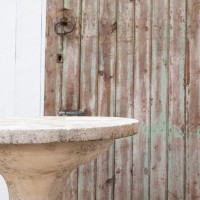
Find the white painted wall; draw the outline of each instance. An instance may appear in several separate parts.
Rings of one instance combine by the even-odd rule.
[[[45,40],[45,30],[46,8],[46,0],[0,0],[0,74],[0,117],[23,116],[36,116],[43,115],[44,101],[44,62]],[[0,175],[0,200],[8,200],[7,189],[2,177]]]

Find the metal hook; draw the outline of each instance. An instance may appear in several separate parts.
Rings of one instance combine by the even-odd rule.
[[[71,22],[69,22],[67,18],[62,18],[60,22],[56,23],[54,29],[57,35],[62,36],[63,36],[70,33],[74,31],[75,27],[75,23]],[[70,29],[66,31],[65,29]],[[60,28],[60,32],[59,30]]]

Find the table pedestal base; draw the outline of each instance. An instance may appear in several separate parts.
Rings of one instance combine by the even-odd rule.
[[[42,175],[37,177],[25,177],[21,178],[17,177],[11,177],[13,178],[7,181],[8,185],[10,200],[62,200],[63,198],[63,194],[65,189],[65,185],[68,174],[62,175],[62,177],[60,177],[55,174],[50,174],[46,175]]]
[[[4,177],[6,182],[7,182],[10,200],[63,200],[63,195],[66,188],[65,187],[67,177],[71,171],[76,168],[80,165],[96,158],[99,154],[104,152],[108,150],[114,140],[97,140],[95,141],[69,142],[63,143],[65,142],[44,144],[24,144],[14,145],[12,144],[0,145],[0,172]]]

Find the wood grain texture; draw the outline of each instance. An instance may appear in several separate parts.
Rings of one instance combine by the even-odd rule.
[[[99,2],[99,56],[98,83],[98,116],[115,116],[115,75],[116,53],[116,0],[103,0]],[[110,149],[110,150],[97,158],[96,186],[96,200],[109,200],[113,199],[114,177],[114,144]]]
[[[150,146],[150,88],[151,62],[151,0],[135,0],[135,33],[134,66],[134,118],[137,118],[140,122],[140,129],[139,134],[136,134],[133,138],[133,178],[132,195],[132,199],[141,200],[143,199],[146,200],[149,198],[149,180],[150,170],[149,168],[150,154],[149,150]]]
[[[80,30],[81,24],[81,3],[80,1],[66,0],[64,2],[64,8],[68,10],[66,10],[64,15],[68,16],[69,17],[74,17],[74,21],[76,25],[75,30],[71,33],[66,35],[63,39],[63,69],[62,90],[62,106],[63,110],[69,111],[78,110],[79,108],[79,93],[80,87],[79,82],[80,78],[80,46],[81,28]]]
[[[167,137],[168,131],[167,120],[168,102],[168,98],[167,94],[168,90],[168,71],[167,67],[168,63],[168,8],[169,10],[168,0],[164,0],[158,1],[153,0],[153,5],[152,34],[152,66],[151,89],[151,152],[151,169],[150,192],[150,199],[167,199]]]
[[[186,118],[187,122],[186,124],[187,128],[186,153],[186,199],[188,200],[190,199],[195,200],[200,199],[200,150],[199,152],[200,146],[200,55],[200,2],[197,0],[187,1],[187,51],[186,74],[187,75],[186,80],[186,100],[187,98],[186,107],[186,113],[187,117]]]
[[[134,2],[127,0],[118,1],[117,10],[117,54],[116,77],[116,116],[125,117],[133,117],[133,102],[134,98],[133,75],[133,41],[134,37],[133,33],[134,25]],[[132,137],[119,140],[116,140],[115,145],[115,178],[114,199],[119,200],[123,199],[130,200],[132,197]]]
[[[169,98],[169,109],[168,120],[169,126],[168,149],[168,199],[174,200],[175,199],[184,199],[184,185],[185,179],[184,175],[185,167],[184,163],[185,159],[185,153],[184,149],[185,145],[185,107],[185,88],[184,83],[185,61],[185,42],[186,32],[185,28],[186,18],[186,1],[173,0],[170,4],[170,25],[169,29],[170,33],[169,46],[169,88],[168,92]]]
[[[97,80],[98,74],[98,1],[96,0],[92,1],[88,0],[82,0],[82,22],[81,45],[81,69],[80,92],[80,109],[85,111],[87,115],[97,115],[98,101],[97,95],[98,93],[98,78]],[[86,165],[79,167],[78,175],[78,199],[82,200],[88,199],[92,200],[95,199],[96,193],[95,195],[96,189],[95,191],[96,185],[96,161],[92,161],[92,162]]]
[[[62,79],[63,63],[61,63],[57,62],[57,55],[60,54],[62,55],[63,51],[63,42],[62,37],[59,36],[55,33],[54,28],[55,24],[58,23],[63,16],[63,9],[64,7],[63,0],[49,0],[47,6],[47,17],[46,38],[46,48],[45,81],[45,91],[44,102],[45,110],[44,115],[57,115],[58,111],[62,110]]]
[[[76,24],[75,29],[72,33],[66,35],[63,39],[63,58],[62,91],[62,110],[67,111],[75,111],[79,110],[79,102],[80,98],[79,94],[80,88],[80,47],[81,39],[80,41],[81,35],[81,0],[76,1],[72,0],[64,0],[64,5],[65,11],[64,16],[69,17]],[[78,171],[76,168],[70,175],[67,180],[66,185],[66,191],[64,199],[69,200],[78,200]]]
[[[76,170],[73,170],[67,179],[65,188],[64,189],[64,195],[63,199],[66,200],[77,200],[78,198],[78,169],[74,169]]]

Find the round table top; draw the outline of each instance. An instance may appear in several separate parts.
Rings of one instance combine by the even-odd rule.
[[[60,117],[48,117],[26,118],[0,118],[0,144],[32,144],[47,143],[56,142],[79,141],[98,140],[115,139],[130,136],[138,132],[139,123],[138,120],[129,118],[109,117]]]

